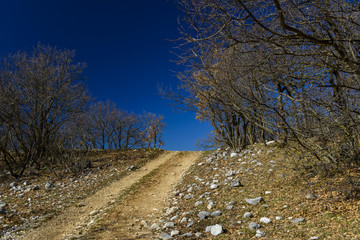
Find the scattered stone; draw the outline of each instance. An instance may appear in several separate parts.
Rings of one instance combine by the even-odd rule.
[[[214,203],[211,201],[210,200],[207,206],[207,209],[210,210],[214,207]]]
[[[211,213],[211,217],[216,217],[222,215],[222,212],[220,210],[216,210],[218,211],[215,211]]]
[[[184,223],[188,221],[189,220],[185,217],[183,217],[180,221],[180,223]]]
[[[38,185],[34,185],[32,189],[32,190],[36,190],[34,191],[39,190],[40,190],[40,186]]]
[[[173,228],[175,225],[175,223],[173,222],[168,222],[164,224],[164,228]]]
[[[199,238],[203,236],[202,233],[198,232],[194,234],[196,235],[195,236]]]
[[[152,230],[156,230],[160,228],[160,224],[158,223],[153,223],[149,229]]]
[[[6,206],[7,208],[7,203],[1,203],[0,206],[0,214],[4,214],[7,213]]]
[[[310,200],[314,200],[318,198],[319,197],[315,194],[311,194],[313,193],[309,194],[306,196],[306,199]]]
[[[272,191],[265,191],[266,196],[267,195],[272,193]]]
[[[290,221],[295,224],[300,223],[306,221],[306,219],[304,218],[297,218],[293,220]]]
[[[139,168],[133,165],[131,165],[127,167],[126,170],[127,171],[133,171]]]
[[[181,237],[192,237],[193,234],[190,232],[184,234],[182,234]]]
[[[210,212],[206,211],[203,211],[199,212],[198,216],[200,219],[201,220],[202,220],[210,216],[212,214]]]
[[[230,177],[235,175],[236,172],[232,170],[229,170],[225,175],[226,177]]]
[[[95,210],[91,212],[90,211],[90,216],[93,216],[99,213],[99,210]]]
[[[195,201],[195,206],[198,206],[203,204],[203,202],[201,201],[197,201],[196,203]]]
[[[180,234],[179,230],[172,230],[170,234],[172,237],[175,236],[179,235]]]
[[[233,180],[230,184],[231,187],[237,187],[241,186],[241,184],[240,180]]]
[[[283,205],[283,208],[288,208],[288,205]]]
[[[283,219],[283,217],[281,216],[277,216],[276,215],[275,220],[279,221]]]
[[[20,198],[23,198],[25,195],[23,193],[21,194],[20,194],[16,197]]]
[[[142,226],[149,228],[150,227],[150,223],[148,221],[142,220],[141,223]],[[95,210],[92,212],[96,212],[96,210]]]
[[[186,227],[186,228],[190,228],[194,223],[194,221],[189,221]]]
[[[13,182],[9,184],[9,187],[12,188],[16,188],[18,184],[15,182]]]
[[[159,238],[165,240],[173,238],[168,234],[168,233],[164,233],[160,235]]]
[[[216,236],[221,234],[222,232],[223,234],[223,229],[221,225],[217,224],[213,226],[212,225],[210,232],[213,236]]]
[[[217,184],[211,184],[210,187],[211,190],[213,190],[219,187],[218,186]]]
[[[263,237],[267,234],[266,233],[260,230],[256,230],[256,235],[255,236],[259,238],[259,237]]]
[[[169,215],[176,213],[179,209],[178,207],[172,207],[168,209],[167,208],[166,214]]]
[[[263,217],[260,219],[260,223],[263,223],[268,224],[272,222],[269,218],[265,217]]]
[[[256,197],[258,198],[248,199],[246,197],[245,201],[249,204],[254,205],[256,205],[261,202],[265,200],[261,197]]]
[[[48,190],[52,189],[54,186],[54,181],[49,181],[45,183],[45,189]]]
[[[251,222],[248,227],[250,230],[255,230],[260,228],[261,226],[262,225],[252,222]]]
[[[194,197],[194,195],[192,194],[188,194],[184,196],[184,199],[188,200]]]
[[[255,216],[250,212],[245,212],[243,216],[245,218],[251,218]]]
[[[232,210],[234,206],[233,205],[229,205],[225,208],[228,210]]]
[[[316,240],[320,238],[316,236],[315,236],[311,237],[310,236],[309,240]]]
[[[237,153],[234,152],[230,154],[231,159],[232,158],[237,156]]]

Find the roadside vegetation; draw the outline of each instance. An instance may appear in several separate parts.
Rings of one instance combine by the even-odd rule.
[[[164,127],[163,117],[152,113],[145,113],[138,115],[120,110],[110,100],[105,103],[92,101],[85,86],[83,71],[86,67],[84,63],[75,63],[75,51],[63,50],[38,44],[31,53],[20,51],[5,58],[1,61],[0,72],[0,161],[2,178],[7,177],[20,178],[33,172],[41,172],[44,168],[56,172],[60,168],[75,174],[91,163],[85,156],[88,151],[94,149],[121,149],[156,148],[163,145],[162,138]]]
[[[203,1],[179,0],[178,5],[184,14],[180,22],[179,63],[185,66],[185,70],[179,73],[179,91],[163,89],[163,95],[177,103],[179,107],[195,112],[199,120],[211,123],[214,130],[209,143],[239,149],[255,143],[276,140],[282,147],[292,147],[298,154],[298,172],[304,174],[308,173],[324,178],[338,173],[343,180],[344,198],[355,198],[359,196],[360,179],[352,174],[360,167],[360,106],[359,102],[360,92],[360,6],[358,1],[334,0],[307,1],[297,0],[246,1],[242,0],[225,1],[211,0]]]
[[[333,186],[342,182],[342,177],[334,174],[325,181],[321,177],[307,174],[303,175],[298,173],[298,155],[294,149],[284,148],[275,143],[266,145],[258,142],[258,144],[249,145],[246,149],[221,149],[209,152],[195,163],[184,176],[169,199],[168,207],[159,221],[148,224],[161,239],[279,239],[359,239],[360,231],[358,227],[360,214],[359,207],[360,199],[345,199],[341,188],[334,188]],[[253,205],[245,200],[257,198],[263,199],[258,203]],[[209,230],[215,225],[222,226],[222,231],[213,231]],[[260,229],[252,229],[248,226],[252,223],[260,224]],[[173,227],[166,227],[171,221]],[[355,176],[360,177],[359,172],[355,172]]]
[[[142,167],[149,161],[161,155],[165,151],[158,149],[135,149],[131,150],[90,150],[80,157],[87,159],[91,164],[81,166],[81,171],[76,174],[56,165],[53,170],[44,168],[39,171],[32,172],[15,181],[5,176],[1,179],[0,189],[1,193],[0,200],[0,236],[5,239],[14,239],[17,234],[21,234],[30,229],[38,227],[41,223],[53,217],[67,209],[68,207],[76,205],[80,208],[83,206],[80,202],[109,184],[126,176],[133,171]]]

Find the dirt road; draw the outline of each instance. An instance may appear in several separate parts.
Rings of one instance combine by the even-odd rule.
[[[48,221],[38,228],[33,230],[21,239],[27,240],[32,239],[50,239],[54,240],[59,239],[67,239],[76,236],[87,236],[84,238],[103,239],[149,239],[150,232],[145,228],[140,229],[138,224],[134,224],[134,221],[152,221],[161,215],[161,211],[165,206],[165,201],[174,185],[179,181],[181,177],[190,166],[200,156],[200,152],[168,152],[151,161],[140,169],[102,189],[93,195],[87,198],[77,205],[69,208],[62,214]],[[120,201],[116,201],[122,194],[123,196]],[[86,231],[90,229],[90,233]]]

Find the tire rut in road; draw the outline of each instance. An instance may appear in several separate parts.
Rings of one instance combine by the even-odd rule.
[[[86,225],[91,218],[90,213],[96,212],[100,212],[105,209],[120,196],[123,192],[152,171],[172,159],[180,153],[178,152],[168,152],[149,162],[140,169],[121,179],[112,183],[108,186],[101,189],[91,196],[81,201],[81,207],[78,205],[67,208],[64,212],[42,224],[39,228],[33,229],[20,238],[26,240],[58,240],[66,238],[66,236],[72,235],[77,232],[78,226]]]
[[[162,210],[166,205],[166,201],[170,195],[172,188],[176,185],[187,170],[196,160],[200,156],[201,152],[182,152],[163,164],[143,179],[137,187],[126,196],[122,198],[117,206],[109,210],[103,217],[82,239],[153,239],[154,237],[149,229],[143,226],[142,222],[146,222],[151,223],[161,216]]]

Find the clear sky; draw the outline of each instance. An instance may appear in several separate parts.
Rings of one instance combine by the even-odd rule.
[[[168,101],[159,96],[157,88],[159,84],[175,87],[178,83],[175,72],[182,68],[171,62],[177,58],[171,52],[176,45],[167,39],[175,39],[179,36],[177,19],[180,13],[172,0],[35,0],[10,0],[0,2],[0,55],[5,56],[20,49],[30,51],[39,42],[45,45],[55,46],[61,49],[67,49],[76,50],[77,61],[86,62],[88,66],[86,72],[88,89],[93,97],[100,101],[112,100],[121,109],[140,114],[145,111],[164,115],[167,126],[164,135],[165,149],[172,150],[195,150],[194,144],[197,139],[204,138],[211,129],[207,123],[201,123],[194,119],[194,113],[187,113],[176,111],[170,106]]]

